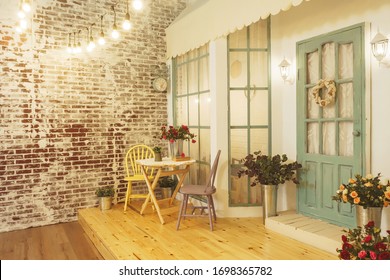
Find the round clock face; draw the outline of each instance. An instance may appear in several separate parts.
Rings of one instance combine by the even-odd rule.
[[[160,91],[165,91],[167,88],[167,81],[163,78],[161,77],[156,78],[153,82],[153,86],[155,90]]]

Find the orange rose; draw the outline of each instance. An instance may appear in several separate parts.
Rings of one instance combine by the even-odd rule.
[[[355,184],[356,182],[354,179],[350,178],[349,181],[350,184]]]
[[[346,195],[343,195],[342,198],[344,202],[348,202],[348,199]]]
[[[345,187],[342,183],[339,187],[340,190],[344,190],[345,188]]]
[[[360,198],[359,197],[355,197],[357,198],[354,198],[354,203],[357,204],[360,202]]]
[[[350,194],[351,197],[354,198],[358,197],[358,195],[356,191],[352,191]]]
[[[369,187],[373,187],[373,184],[370,182],[368,182],[364,184],[364,186]]]
[[[390,191],[387,191],[384,193],[386,198],[390,200]]]
[[[389,205],[389,202],[388,201],[384,201],[384,202],[383,206],[386,207],[390,206]]]

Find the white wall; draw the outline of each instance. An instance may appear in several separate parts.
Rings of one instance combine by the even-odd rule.
[[[368,88],[367,105],[371,107],[371,115],[367,116],[368,125],[371,125],[371,159],[368,163],[369,172],[376,174],[380,172],[384,178],[390,178],[390,146],[389,142],[390,136],[390,130],[388,124],[389,117],[388,112],[390,104],[390,58],[389,54],[381,66],[369,52],[370,42],[379,28],[380,32],[390,38],[390,23],[388,19],[390,12],[390,1],[386,0],[315,0],[302,4],[287,11],[271,17],[272,89],[272,101],[273,153],[285,153],[292,159],[296,158],[296,84],[284,84],[280,76],[278,66],[284,56],[291,62],[294,70],[296,65],[296,42],[366,21],[371,27],[371,31],[365,39],[367,51],[366,64],[368,71]],[[295,201],[291,201],[295,195],[295,186],[290,188],[282,187],[279,193],[282,208],[295,209]],[[390,225],[390,209],[386,208],[383,212],[382,223],[382,229],[388,229]]]

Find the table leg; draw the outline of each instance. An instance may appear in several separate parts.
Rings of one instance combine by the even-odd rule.
[[[159,206],[156,198],[154,194],[154,190],[156,187],[162,171],[160,167],[160,170],[159,168],[156,175],[153,181],[153,183],[151,183],[144,168],[144,166],[141,166],[141,167],[149,192],[143,204],[140,213],[142,215],[149,201],[149,199],[151,199],[155,207],[159,217],[161,223],[164,224],[165,222],[161,214]]]
[[[190,169],[190,165],[187,165],[184,170],[186,171],[181,173],[180,174],[182,175],[177,174],[179,180],[177,186],[176,186],[174,191],[170,199],[169,205],[172,205],[174,201],[178,191],[181,187],[184,181],[186,176],[188,173]]]

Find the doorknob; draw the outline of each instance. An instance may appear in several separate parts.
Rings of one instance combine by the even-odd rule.
[[[360,136],[360,131],[356,130],[352,132],[353,136],[358,137]]]

